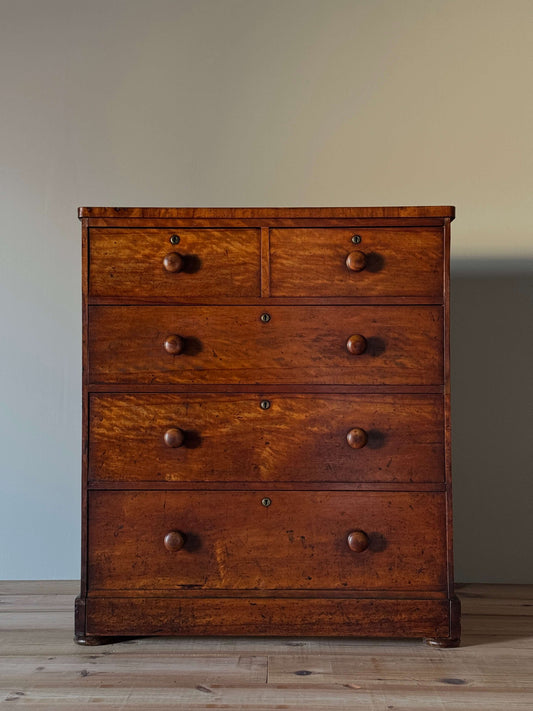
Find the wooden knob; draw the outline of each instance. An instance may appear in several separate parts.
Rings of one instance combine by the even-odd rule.
[[[172,552],[178,551],[184,547],[185,543],[185,535],[178,531],[172,531],[167,533],[164,539],[164,544],[166,549]]]
[[[359,355],[365,352],[367,345],[367,341],[362,335],[358,334],[353,334],[348,340],[346,344],[347,349],[351,354],[355,355]]]
[[[357,552],[362,552],[367,549],[370,541],[367,535],[364,531],[360,530],[355,530],[348,535],[347,540],[348,546],[352,551]]]
[[[182,255],[177,252],[171,252],[164,257],[163,262],[164,269],[169,272],[173,273],[177,273],[182,271],[184,266],[184,259]]]
[[[184,348],[184,340],[179,335],[173,334],[168,336],[165,340],[164,345],[166,352],[172,355],[178,355],[182,353]]]
[[[357,250],[349,253],[346,259],[346,265],[349,270],[356,272],[362,271],[366,265],[366,255],[361,251]]]
[[[364,429],[358,428],[353,428],[347,433],[346,438],[349,446],[355,449],[359,449],[365,446],[368,441],[368,436]]]
[[[169,428],[165,433],[163,438],[166,445],[171,448],[177,448],[181,447],[184,443],[185,439],[185,435],[184,431],[179,428]]]

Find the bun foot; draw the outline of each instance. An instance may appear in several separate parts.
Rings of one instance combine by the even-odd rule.
[[[425,638],[424,641],[427,645],[435,647],[443,648],[447,648],[458,647],[460,644],[460,638]]]
[[[123,638],[113,637],[107,636],[85,635],[75,635],[74,640],[77,644],[85,646],[96,646],[110,644],[122,641]]]

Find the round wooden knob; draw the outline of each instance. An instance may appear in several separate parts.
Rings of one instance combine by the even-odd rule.
[[[172,355],[178,355],[182,353],[184,348],[184,340],[179,335],[173,334],[168,336],[165,340],[164,345],[166,352]]]
[[[357,250],[350,252],[346,258],[346,265],[349,270],[356,272],[362,271],[366,265],[366,255],[362,251]]]
[[[361,334],[355,334],[350,336],[346,344],[347,349],[351,354],[355,355],[359,355],[365,352],[367,345],[367,341]]]
[[[184,431],[179,428],[169,428],[165,433],[163,438],[166,445],[171,448],[177,448],[181,447],[184,443],[185,439],[185,435]]]
[[[167,533],[164,539],[164,545],[166,549],[172,552],[178,551],[184,547],[185,543],[185,535],[178,531],[172,531]]]
[[[367,549],[370,541],[367,535],[364,531],[360,530],[355,530],[348,535],[347,540],[348,546],[352,551],[357,552],[362,552]]]
[[[368,436],[364,429],[358,428],[353,428],[347,433],[346,438],[349,446],[355,449],[359,449],[365,446],[368,441]]]
[[[177,273],[182,271],[184,266],[184,259],[182,255],[177,252],[171,252],[164,257],[163,262],[164,269],[169,272],[173,273]]]

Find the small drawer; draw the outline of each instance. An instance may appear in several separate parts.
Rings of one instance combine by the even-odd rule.
[[[260,232],[256,229],[164,229],[146,229],[92,228],[89,237],[89,295],[103,297],[135,297],[142,298],[165,297],[185,299],[199,297],[256,297],[260,295]]]
[[[305,297],[376,296],[391,297],[400,296],[423,297],[440,302],[443,297],[443,254],[444,242],[442,228],[353,228],[307,228],[291,229],[271,229],[270,242],[271,296]]]
[[[92,394],[90,398],[89,478],[94,484],[102,481],[229,482],[442,482],[444,458],[443,427],[443,399],[441,395],[301,395],[240,393],[236,394],[162,394]]]
[[[443,333],[443,315],[441,306],[270,306],[265,308],[249,306],[91,306],[89,312],[89,375],[92,383],[203,384],[219,383],[284,384],[361,384],[365,385],[402,384],[436,385],[443,381],[442,339]]]
[[[89,491],[89,544],[88,577],[91,590],[131,590],[146,591],[190,589],[262,590],[295,589],[380,590],[397,591],[442,589],[446,585],[445,498],[441,493],[330,492],[278,491],[261,490],[252,492]]]

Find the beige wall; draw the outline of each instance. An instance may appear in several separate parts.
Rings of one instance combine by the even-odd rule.
[[[531,237],[532,192],[532,1],[497,0],[0,0],[0,147],[2,358],[0,545],[0,578],[77,577],[79,554],[80,362],[79,229],[74,210],[79,204],[184,206],[456,204],[458,217],[453,226],[454,310],[454,406],[457,578],[464,580],[532,582],[531,360],[533,241]]]

